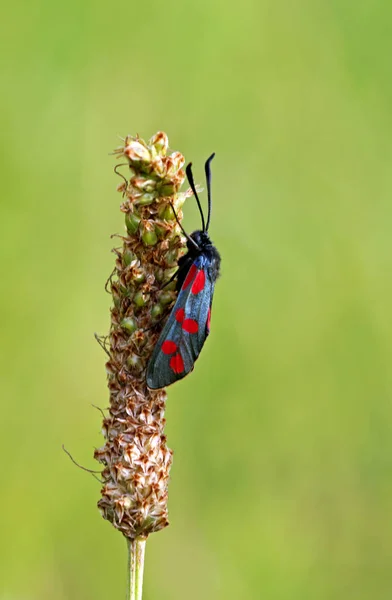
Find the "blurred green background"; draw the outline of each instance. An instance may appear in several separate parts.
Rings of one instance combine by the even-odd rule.
[[[93,448],[102,444],[99,413],[90,404],[108,405],[103,354],[92,335],[108,331],[110,298],[102,289],[113,265],[111,233],[124,231],[111,151],[128,132],[148,138],[158,130],[166,130],[172,147],[194,163],[196,179],[203,183],[203,162],[215,150],[213,169],[214,207],[211,234],[222,255],[223,275],[216,288],[211,335],[193,374],[170,389],[167,410],[167,438],[175,453],[169,500],[171,526],[148,539],[144,599],[383,600],[392,598],[392,439],[391,432],[392,284],[392,142],[391,3],[386,0],[208,1],[129,1],[7,2],[1,21],[3,91],[0,98],[2,291],[1,298],[1,421],[0,600],[123,599],[125,591],[126,548],[123,537],[102,520],[95,506],[100,484],[73,466],[60,448],[63,442],[81,463],[94,469]],[[195,202],[187,201],[184,224],[189,231],[200,226]]]

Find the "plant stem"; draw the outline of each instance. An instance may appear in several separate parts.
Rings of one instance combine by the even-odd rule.
[[[144,563],[145,549],[146,539],[141,538],[137,538],[134,540],[127,540],[128,548],[128,577],[127,596],[127,600],[142,600],[143,581]]]

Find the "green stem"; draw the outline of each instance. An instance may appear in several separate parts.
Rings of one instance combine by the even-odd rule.
[[[143,581],[144,563],[145,549],[146,539],[141,538],[137,538],[134,540],[127,540],[128,548],[128,577],[127,596],[127,600],[142,600]]]

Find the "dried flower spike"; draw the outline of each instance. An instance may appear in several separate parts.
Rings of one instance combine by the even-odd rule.
[[[132,543],[168,525],[168,512],[167,507],[169,474],[173,452],[167,447],[164,432],[166,391],[152,391],[146,387],[145,370],[162,327],[160,320],[177,293],[169,286],[163,287],[183,251],[184,242],[171,207],[172,203],[179,217],[186,194],[178,194],[185,177],[183,156],[177,152],[168,155],[168,137],[160,131],[147,142],[137,137],[128,136],[123,146],[116,149],[117,157],[127,158],[132,176],[118,187],[124,198],[121,209],[125,214],[126,235],[122,238],[122,248],[114,250],[116,257],[115,271],[109,283],[113,301],[108,348],[109,359],[106,365],[110,395],[109,415],[103,421],[104,446],[95,452],[95,458],[104,465],[102,496],[98,503],[102,515]]]

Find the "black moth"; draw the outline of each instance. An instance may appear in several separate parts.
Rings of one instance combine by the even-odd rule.
[[[186,172],[190,186],[196,199],[201,216],[202,228],[189,235],[181,228],[187,239],[187,253],[179,259],[176,279],[177,299],[159,338],[147,367],[146,381],[149,388],[158,389],[169,385],[182,378],[193,370],[195,361],[199,355],[210,330],[210,319],[215,283],[219,275],[221,259],[219,253],[211,241],[208,232],[211,214],[211,180],[210,163],[214,156],[213,153],[205,163],[208,199],[208,216],[206,224],[195,186],[190,162],[186,168]]]

